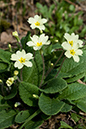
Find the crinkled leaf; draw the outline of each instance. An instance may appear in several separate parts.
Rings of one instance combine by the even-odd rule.
[[[6,100],[11,99],[15,97],[17,93],[17,87],[14,85],[11,90],[9,94],[10,95],[5,96],[4,99]]]
[[[15,118],[15,122],[20,123],[24,122],[30,115],[29,111],[27,110],[23,111],[21,111],[17,114]]]
[[[6,104],[0,104],[0,111],[6,109],[10,107],[9,105],[5,103]]]
[[[43,120],[33,121],[32,120],[30,121],[25,125],[25,129],[38,129],[38,128],[44,121]]]
[[[4,62],[10,64],[11,53],[2,49],[0,49],[0,59]]]
[[[71,83],[73,84],[69,84],[68,87],[69,88],[64,89],[62,93],[61,94],[60,96],[59,94],[59,99],[63,99],[76,100],[80,98],[82,98],[86,96],[86,86],[82,84],[78,83]]]
[[[55,78],[53,79],[49,81],[48,81],[47,85],[45,85],[43,89],[39,89],[42,91],[46,93],[52,93],[50,94],[56,93],[60,91],[61,91],[67,87],[67,84],[65,80],[60,78]]]
[[[77,75],[66,80],[69,84],[70,83],[78,80],[79,79],[83,78],[85,75],[85,73],[80,73],[82,74]]]
[[[39,88],[33,84],[25,82],[21,82],[19,86],[19,93],[21,98],[23,102],[30,106],[37,106],[37,100],[33,97],[33,93],[34,94],[38,95],[39,93]]]
[[[62,107],[61,112],[70,112],[68,111],[72,110],[72,106],[68,104],[64,103],[66,104]]]
[[[66,73],[64,72],[69,73],[73,76],[84,72],[86,68],[86,51],[84,50],[83,49],[83,55],[80,57],[80,61],[78,63],[74,62],[74,60],[72,58],[68,59],[70,58],[66,58],[66,60],[65,60],[61,69],[61,73],[62,72]]]
[[[59,100],[54,98],[50,98],[49,96],[45,95],[44,96],[43,92],[39,98],[39,104],[38,102],[40,110],[45,114],[48,115],[54,115],[61,111],[62,107],[64,106],[64,102],[60,101]]]
[[[43,63],[42,58],[40,54],[36,54],[35,57],[35,61],[38,72],[38,84],[40,84],[42,77],[43,65]]]
[[[66,129],[66,128],[69,129],[73,129],[73,128],[63,121],[60,121],[61,125],[59,128],[59,129],[63,129],[61,128]]]
[[[0,73],[4,72],[4,70],[5,72],[8,66],[6,63],[0,62]]]
[[[75,113],[71,113],[71,117],[75,122],[79,122],[78,121],[80,118],[80,116]]]
[[[0,112],[0,129],[4,129],[12,125],[13,123],[14,125],[14,118],[16,114],[16,112],[12,110],[8,112],[7,112],[4,110]]]
[[[0,95],[0,111],[6,109],[10,107],[5,101],[4,102],[3,96]]]
[[[32,64],[33,62],[33,66],[31,68],[29,67],[24,67],[22,71],[23,82],[24,81],[31,83],[35,85],[38,85],[38,70],[35,62],[33,60]]]
[[[74,102],[78,108],[82,110],[84,112],[86,112],[86,97],[79,99],[75,101]]]

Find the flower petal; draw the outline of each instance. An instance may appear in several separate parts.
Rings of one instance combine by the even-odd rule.
[[[19,59],[18,55],[14,54],[11,55],[11,60],[15,61]]]
[[[79,49],[76,51],[76,55],[82,55],[83,53],[83,51]]]
[[[26,43],[28,46],[34,46],[35,45],[34,42],[30,41]]]
[[[30,17],[28,20],[28,21],[31,25],[34,21],[34,18]]]
[[[33,54],[32,53],[28,53],[23,57],[27,60],[33,59]]]
[[[41,25],[37,27],[41,30],[45,30],[45,26],[43,25]]]
[[[18,67],[18,69],[21,69],[23,66],[23,64],[17,61],[14,63],[14,67]]]
[[[64,38],[68,41],[70,41],[70,35],[67,33],[65,33]]]
[[[24,62],[26,63],[22,63],[28,67],[32,67],[32,63],[29,61]]]
[[[74,54],[73,58],[75,62],[79,62],[80,58],[79,60],[79,56],[75,55]]]
[[[65,54],[65,55],[67,58],[71,58],[72,56],[70,53],[70,51],[66,51]]]
[[[63,42],[61,46],[66,50],[67,50],[71,49],[71,45],[69,43],[65,42]]]
[[[44,18],[42,19],[42,23],[46,23],[48,20]]]

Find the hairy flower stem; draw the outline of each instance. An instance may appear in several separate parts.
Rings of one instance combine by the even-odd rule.
[[[43,72],[41,82],[39,86],[39,88],[40,88],[43,82],[43,81],[45,74],[45,68],[44,57],[42,53],[41,55],[43,63]]]
[[[45,79],[48,75],[56,65],[58,63],[62,56],[64,52],[63,50],[62,52],[58,59],[53,66],[53,67],[48,70],[45,76]]]
[[[57,77],[61,69],[64,62],[66,58],[67,57],[65,57],[62,62],[60,66],[59,70],[56,75],[55,78]]]
[[[18,43],[21,49],[22,49],[22,45],[20,41],[18,41]]]
[[[20,80],[23,81],[22,74],[23,67],[20,71]]]

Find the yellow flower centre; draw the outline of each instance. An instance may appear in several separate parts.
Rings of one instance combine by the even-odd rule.
[[[37,26],[41,25],[40,24],[38,21],[34,24]]]
[[[22,58],[19,59],[20,63],[24,63],[25,62],[25,58],[20,57]]]
[[[36,46],[38,47],[42,45],[42,42],[39,43],[38,41]]]
[[[69,41],[69,43],[72,47],[73,45],[73,41]]]
[[[75,54],[75,52],[73,48],[71,51],[70,49],[70,54],[73,55]]]

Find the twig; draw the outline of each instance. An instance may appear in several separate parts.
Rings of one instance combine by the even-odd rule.
[[[86,85],[86,83],[82,82],[80,79],[76,81],[78,82],[78,83]]]
[[[64,0],[70,4],[74,5],[76,8],[76,4],[69,0]]]
[[[45,76],[45,79],[48,75],[56,65],[58,63],[62,56],[64,52],[63,50],[62,52],[58,59],[53,66],[53,67],[48,70]]]

